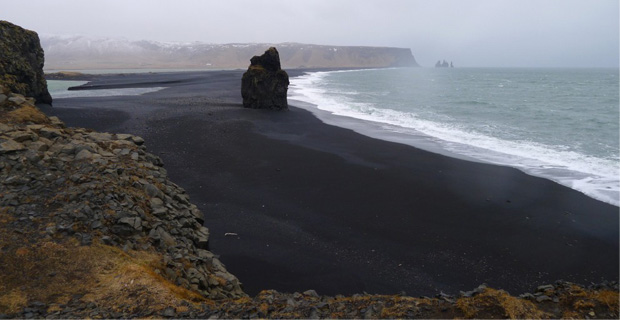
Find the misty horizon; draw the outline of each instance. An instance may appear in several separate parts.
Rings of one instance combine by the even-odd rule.
[[[28,0],[0,12],[0,18],[43,35],[81,35],[86,37],[154,41],[162,43],[192,43],[223,44],[246,43],[295,43],[340,46],[409,48],[421,66],[433,66],[437,60],[453,61],[459,67],[619,67],[618,1],[609,0],[581,1],[577,0],[515,1],[510,0],[498,1],[485,0],[467,1],[442,0],[438,1],[330,1],[320,0],[304,2],[272,1],[260,7],[247,0],[230,1],[223,3],[191,0],[174,2],[156,1],[90,1],[86,3],[73,0],[52,1]]]
[[[293,44],[314,46],[335,47],[345,47],[376,48],[374,47],[388,48],[411,49],[411,48],[381,46],[360,45],[358,46],[353,45],[349,46],[331,44],[313,43],[289,42],[272,43],[264,42],[244,42],[218,43],[198,41],[162,41],[146,39],[130,39],[126,37],[89,36],[80,34],[38,34],[44,44],[46,39],[55,38],[67,39],[78,38],[93,40],[127,42],[131,43],[146,42],[175,46],[209,45],[218,46],[251,45],[264,45],[264,50],[270,46],[276,46]],[[440,57],[428,64],[419,64],[418,67],[427,68],[434,68],[437,61],[455,62],[455,67],[464,68],[603,68],[618,69],[618,66],[529,66],[464,66],[458,65],[458,60],[454,60],[441,58]],[[263,48],[255,53],[257,54],[262,53]],[[417,59],[416,53],[412,51],[413,56]],[[46,65],[45,69],[50,69]]]

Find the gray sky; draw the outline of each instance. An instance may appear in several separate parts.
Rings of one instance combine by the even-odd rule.
[[[1,0],[0,18],[44,34],[79,34],[89,36],[122,37],[134,40],[183,41],[197,41],[213,43],[250,42],[294,42],[336,45],[390,46],[411,48],[418,62],[424,66],[432,66],[439,59],[451,60],[458,66],[555,67],[619,67],[619,0],[385,0],[375,1],[353,0],[262,0],[225,0],[209,1],[187,0],[162,1],[158,0],[35,0],[6,1]]]

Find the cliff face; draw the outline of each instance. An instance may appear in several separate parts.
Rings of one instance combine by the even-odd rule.
[[[6,21],[0,21],[0,82],[12,92],[35,98],[37,102],[46,103],[52,103],[52,98],[48,91],[46,81],[43,74],[44,56],[37,33],[22,28]]]
[[[364,68],[387,67],[414,67],[418,65],[409,48],[334,46],[302,44],[298,43],[264,44],[217,44],[195,43],[162,43],[150,41],[133,41],[113,39],[94,39],[82,37],[46,37],[41,40],[46,53],[46,68],[55,70],[66,69],[127,68],[247,68],[247,58],[263,52],[264,48],[277,47],[280,53],[282,68]]]

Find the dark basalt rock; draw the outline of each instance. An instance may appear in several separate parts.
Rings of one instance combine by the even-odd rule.
[[[454,68],[452,61],[449,63],[445,60],[444,59],[442,63],[442,61],[438,60],[435,65],[436,68]]]
[[[12,92],[35,98],[38,103],[52,103],[52,98],[48,91],[46,82],[43,71],[44,61],[44,53],[39,40],[37,33],[20,27],[6,21],[0,21],[0,84],[2,84]]]
[[[275,47],[270,47],[262,56],[255,56],[251,58],[251,64],[246,72],[243,74],[241,91],[243,99],[243,106],[247,108],[283,110],[288,109],[287,97],[287,93],[289,82],[288,74],[281,68],[279,54]]]

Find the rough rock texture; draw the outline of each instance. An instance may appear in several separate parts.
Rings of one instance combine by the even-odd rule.
[[[242,88],[243,106],[247,108],[283,110],[288,109],[287,98],[287,93],[289,82],[288,74],[281,68],[279,54],[275,47],[270,47],[262,56],[255,56],[251,58],[251,64],[248,69],[243,75],[242,80]]]
[[[44,103],[52,103],[52,98],[48,91],[46,81],[43,74],[44,56],[37,33],[22,28],[6,21],[0,21],[0,84],[4,84],[12,92],[35,98],[37,102]]]
[[[32,100],[9,92],[0,85],[0,92],[9,98],[0,104],[0,200],[0,212],[11,216],[11,222],[2,226],[22,233],[33,232],[32,239],[36,238],[35,234],[42,235],[45,241],[65,241],[69,236],[85,247],[97,242],[126,250],[138,250],[160,254],[163,260],[155,272],[178,286],[194,291],[212,299],[237,298],[245,296],[236,277],[228,273],[216,255],[207,250],[209,231],[203,224],[203,215],[180,187],[169,180],[160,158],[147,152],[140,137],[124,134],[101,133],[79,128],[65,128],[61,121],[54,117],[48,118],[35,108]]]

